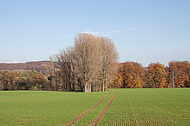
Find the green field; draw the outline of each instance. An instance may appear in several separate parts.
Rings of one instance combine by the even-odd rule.
[[[40,125],[48,126],[46,125],[55,126],[66,125],[74,119],[92,107],[110,92],[112,93],[101,103],[95,108],[82,118],[72,125],[90,125],[93,121],[98,115],[105,107],[113,96],[115,91],[117,92],[116,96],[112,103],[110,107],[106,112],[103,117],[99,122],[98,125],[190,125],[190,89],[111,89],[110,91],[104,92],[82,93],[84,92],[70,92],[48,91],[0,91],[0,125],[4,126],[7,125],[13,126],[16,125],[37,125],[42,126]]]
[[[163,126],[174,125],[181,125],[179,126],[186,125],[186,126],[190,125],[190,89],[165,89],[161,88],[163,89],[124,89],[116,90],[117,92],[117,96],[114,100],[108,111],[105,113],[104,117],[100,122],[99,124],[102,125],[145,125],[145,126],[150,125],[159,125]]]

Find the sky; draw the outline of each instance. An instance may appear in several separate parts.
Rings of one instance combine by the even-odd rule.
[[[108,37],[113,40],[119,54],[119,62],[131,61],[141,63],[145,68],[148,64],[158,62],[167,65],[171,61],[182,61],[186,60],[190,61],[190,0],[29,0],[0,0],[0,63],[15,63],[31,61],[35,61],[48,60],[50,56],[57,54],[61,50],[74,45],[74,35],[81,33],[91,33],[95,35]]]

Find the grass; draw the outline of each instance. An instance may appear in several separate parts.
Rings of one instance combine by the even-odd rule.
[[[97,124],[102,125],[146,125],[158,125],[162,126],[171,125],[182,125],[186,126],[190,125],[190,89],[116,89],[117,94],[112,104],[108,110],[104,115],[103,119]]]
[[[31,126],[32,125],[39,126],[43,125],[50,126],[54,126],[65,125],[92,107],[99,101],[104,97],[111,91],[112,93],[99,105],[85,116],[75,123],[74,126],[80,125],[84,126],[86,125],[90,125],[93,121],[98,115],[105,107],[113,96],[115,91],[117,92],[116,96],[112,103],[110,107],[106,112],[103,117],[98,124],[99,125],[154,125],[190,125],[190,89],[112,89],[108,92],[95,92],[91,93],[73,92],[44,91],[0,91],[0,125],[4,126],[9,125],[13,126],[18,125],[27,125]]]
[[[66,124],[73,120],[73,119],[77,117],[93,106],[105,96],[110,92],[83,93],[81,92],[67,92],[45,91],[1,91],[0,94],[0,125],[4,126],[7,125],[33,125],[37,126],[45,125],[56,126],[62,124]]]

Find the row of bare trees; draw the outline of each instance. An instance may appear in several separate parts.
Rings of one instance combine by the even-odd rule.
[[[95,36],[91,34],[82,33],[75,36],[74,42],[74,46],[71,47],[63,50],[58,54],[54,56],[54,64],[56,67],[55,72],[57,77],[56,78],[62,83],[60,83],[63,90],[76,90],[80,89],[82,91],[87,92],[91,92],[102,91],[107,90],[107,84],[112,80],[113,80],[117,71],[118,58],[118,54],[115,47],[113,42],[111,39],[104,37]]]

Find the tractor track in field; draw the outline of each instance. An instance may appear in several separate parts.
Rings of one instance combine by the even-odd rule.
[[[69,123],[68,122],[67,126],[70,126],[83,117],[97,106],[107,97],[111,94],[111,92],[102,99],[94,106],[85,112],[81,115],[76,118]]]
[[[116,95],[116,91],[114,95],[112,98],[104,109],[96,118],[91,125],[92,126],[96,126],[99,121],[100,121],[107,110],[110,106]]]

